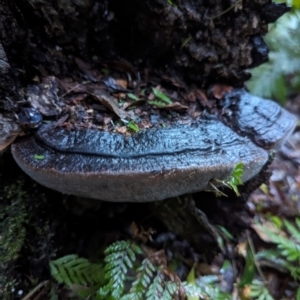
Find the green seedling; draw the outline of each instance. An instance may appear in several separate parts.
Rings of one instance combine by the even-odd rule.
[[[136,101],[140,100],[139,99],[136,95],[132,93],[128,93],[127,96],[129,99]]]
[[[135,122],[131,120],[132,121],[128,122],[127,127],[129,130],[135,133],[137,133],[139,131],[139,127],[138,126]]]
[[[243,184],[242,178],[244,165],[241,162],[236,165],[228,179],[225,180],[213,179],[213,181],[229,188],[233,189],[237,196],[240,196],[240,194],[237,186]],[[217,196],[226,196],[227,198],[227,195],[221,191],[211,182],[210,183],[210,184],[213,189],[213,190]]]
[[[156,106],[160,108],[162,108],[169,104],[172,104],[172,100],[166,94],[159,90],[155,88],[152,88],[153,94],[155,95],[155,99],[153,100],[148,101],[149,104],[152,105]]]

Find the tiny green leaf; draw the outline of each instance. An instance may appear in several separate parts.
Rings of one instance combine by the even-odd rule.
[[[127,97],[131,99],[131,100],[138,101],[139,99],[136,95],[132,93],[128,93],[127,96]]]
[[[152,90],[155,96],[159,99],[167,104],[171,104],[172,102],[172,101],[166,94],[159,90],[155,88],[152,88]]]
[[[238,190],[237,186],[243,184],[242,178],[244,165],[241,162],[237,164],[232,172],[231,176],[229,178],[226,182],[229,186],[233,189],[237,196],[240,196],[240,194]]]
[[[105,68],[102,68],[101,71],[105,74],[103,75],[108,75],[110,73],[109,69]]]
[[[156,100],[151,100],[147,102],[149,103],[149,104],[157,107],[162,108],[166,107],[167,104],[162,101]]]
[[[189,42],[191,40],[191,36],[187,37],[182,43],[181,48],[185,47]]]
[[[195,272],[195,268],[196,264],[194,264],[187,277],[187,283],[191,286],[195,288],[197,287]],[[197,296],[187,295],[187,299],[190,300],[197,300],[200,298]]]
[[[43,160],[45,158],[44,155],[35,154],[34,157],[35,160]]]
[[[174,7],[177,7],[175,3],[171,0],[167,0],[168,4]]]
[[[127,125],[127,126],[131,131],[135,132],[135,133],[139,131],[139,127],[138,126],[135,122],[131,120]]]
[[[240,283],[239,285],[242,287],[246,285],[247,285],[251,284],[254,278],[256,269],[255,262],[255,258],[249,248],[247,251],[247,255],[245,259],[246,261],[246,265],[244,269],[244,272],[241,278]]]
[[[234,238],[232,234],[224,227],[220,225],[217,225],[217,226],[223,233],[228,239],[233,240],[234,240]]]

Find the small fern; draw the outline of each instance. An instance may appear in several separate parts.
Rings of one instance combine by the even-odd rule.
[[[114,243],[108,247],[105,251],[106,258],[104,259],[105,263],[105,268],[104,268],[106,272],[105,277],[108,281],[107,285],[100,289],[100,294],[107,294],[107,291],[111,291],[111,296],[119,300],[124,291],[126,276],[128,269],[133,269],[136,258],[136,254],[141,254],[143,253],[140,247],[133,243],[130,243],[126,241],[120,241]]]
[[[251,295],[252,299],[265,300],[274,300],[274,299],[270,294],[269,290],[265,287],[264,283],[259,280],[253,280],[253,281],[249,287],[250,287],[250,297]]]
[[[55,280],[66,285],[77,284],[85,286],[89,285],[98,284],[104,284],[104,270],[102,265],[98,264],[91,264],[88,260],[84,258],[80,258],[76,255],[68,255],[50,262],[50,268],[51,274]]]
[[[162,298],[161,296],[164,290],[163,287],[163,281],[162,274],[160,273],[158,273],[155,277],[153,281],[149,287],[148,292],[147,290],[146,296],[147,300],[158,300]]]
[[[240,194],[237,186],[243,184],[242,178],[244,170],[244,166],[242,162],[241,162],[237,164],[236,164],[230,175],[227,179],[223,180],[215,179],[209,182],[213,190],[206,190],[209,191],[213,191],[216,195],[217,196],[223,196],[227,197],[227,195],[218,189],[213,183],[213,181],[229,188],[234,190],[235,194],[240,197]]]
[[[147,258],[145,259],[144,259],[141,265],[137,270],[137,274],[136,278],[132,283],[131,289],[130,289],[129,293],[121,298],[123,300],[142,300],[144,296],[145,292],[150,284],[156,271],[156,268],[148,258]]]
[[[296,217],[295,225],[290,222],[286,220],[283,221],[284,227],[290,236],[291,237],[286,237],[281,234],[275,233],[267,229],[263,225],[258,225],[262,232],[268,235],[269,240],[273,243],[277,245],[277,249],[272,251],[265,251],[257,254],[259,258],[263,258],[272,260],[273,261],[275,260],[283,267],[290,271],[292,277],[296,280],[300,280],[300,219]]]
[[[104,300],[161,300],[184,299],[191,297],[197,297],[203,299],[212,299],[223,300],[232,299],[225,293],[221,292],[218,282],[218,276],[204,276],[197,280],[192,284],[185,282],[181,282],[177,276],[162,263],[157,263],[152,254],[143,259],[142,263],[137,266],[137,256],[147,256],[138,245],[133,242],[127,241],[118,241],[109,246],[105,251],[105,255],[104,264],[93,264],[84,258],[80,258],[76,255],[68,255],[50,263],[51,274],[55,280],[72,288],[73,285],[78,285],[72,290],[85,299]],[[157,259],[161,254],[160,250],[156,258]],[[88,288],[79,288],[82,286]]]

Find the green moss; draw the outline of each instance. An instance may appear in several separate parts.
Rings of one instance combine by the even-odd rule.
[[[25,224],[27,217],[25,205],[25,200],[27,196],[26,192],[23,190],[24,186],[24,182],[20,179],[16,179],[13,184],[9,183],[5,183],[0,186],[0,294],[3,300],[10,299],[9,293],[14,284],[13,273],[13,265],[19,254],[24,242],[26,234]]]

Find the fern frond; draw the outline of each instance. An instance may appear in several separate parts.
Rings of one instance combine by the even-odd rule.
[[[275,299],[271,296],[269,291],[264,285],[261,281],[257,280],[253,280],[253,281],[250,286],[251,292],[250,291],[250,296],[256,299],[263,300],[273,300]]]
[[[178,294],[179,290],[179,284],[173,281],[169,281],[165,282],[163,294],[161,299],[166,300],[171,300],[176,298],[174,297]]]
[[[205,297],[205,295],[202,290],[202,289],[195,285],[187,282],[182,282],[182,287],[184,290],[185,295],[189,298],[194,298],[198,299],[199,298],[201,299]]]
[[[295,280],[299,280],[300,278],[300,267],[298,266],[294,266],[290,264],[288,265],[288,269],[291,275]]]
[[[286,220],[284,220],[284,224],[286,228],[290,234],[295,240],[296,242],[300,243],[300,229],[293,225],[293,224]]]
[[[156,270],[155,266],[154,266],[150,260],[146,258],[147,259],[144,259],[141,265],[137,270],[137,273],[136,278],[132,283],[131,288],[128,294],[122,297],[121,300],[142,300],[145,293],[147,289],[150,284]]]
[[[164,290],[163,283],[163,275],[159,272],[158,272],[150,286],[146,294],[146,299],[149,300],[160,300]]]
[[[275,258],[280,262],[279,258],[284,256],[285,260],[281,265],[290,271],[292,277],[297,280],[300,279],[300,245],[299,241],[300,235],[300,230],[295,226],[289,222],[285,220],[284,224],[288,232],[295,239],[292,240],[283,236],[279,234],[274,233],[260,225],[260,229],[267,234],[271,242],[275,243],[277,246],[278,252],[275,252]],[[266,258],[273,261],[273,257],[266,257]],[[297,226],[299,227],[299,222],[296,221]]]
[[[281,254],[287,258],[287,260],[292,261],[299,259],[300,259],[300,245],[293,241],[279,234],[274,234],[276,233],[272,232],[259,224],[260,229],[267,234],[271,242],[277,244],[278,249],[282,250]],[[296,231],[295,227],[289,223],[289,229],[292,231]],[[297,233],[293,232],[295,233],[297,237]]]
[[[84,258],[80,258],[76,255],[68,255],[50,262],[50,268],[51,274],[59,283],[63,283],[67,285],[76,284],[87,286],[87,285],[100,284],[104,284],[104,269],[102,265],[98,264],[91,264],[88,260]]]
[[[124,290],[127,271],[133,268],[133,264],[136,259],[136,254],[142,254],[142,249],[135,244],[131,242],[125,241],[118,241],[109,246],[105,251],[106,256],[104,260],[106,264],[105,265],[105,277],[108,281],[107,287],[102,288],[101,293],[105,293],[107,289],[111,291],[111,295],[115,298],[119,300],[122,295]]]
[[[295,221],[296,224],[299,231],[300,233],[300,218],[296,218]]]

